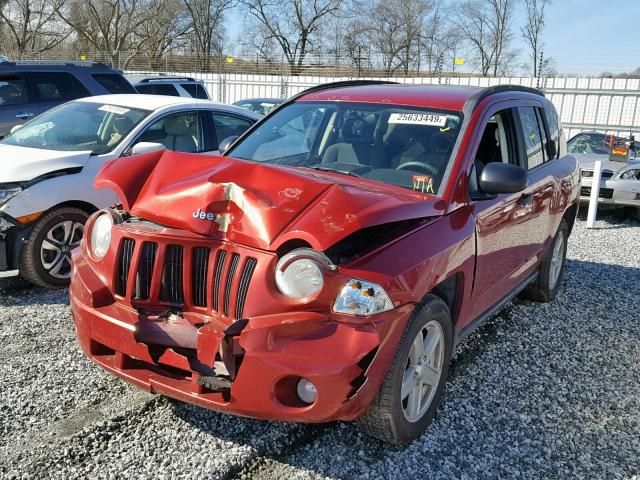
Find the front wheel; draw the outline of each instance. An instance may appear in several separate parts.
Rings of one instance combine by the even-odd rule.
[[[555,299],[563,277],[566,258],[567,243],[569,230],[566,221],[563,219],[560,224],[557,232],[552,243],[543,258],[540,265],[538,278],[526,288],[522,292],[521,297],[536,302],[549,302]]]
[[[44,215],[32,229],[22,249],[20,256],[20,271],[22,276],[32,283],[47,288],[62,288],[69,285],[71,273],[71,250],[80,245],[81,240],[88,214],[82,210],[75,208],[58,208]]]
[[[431,422],[437,409],[448,374],[453,338],[450,312],[444,301],[437,296],[429,294],[421,305],[417,307],[407,324],[394,358],[379,392],[363,415],[358,420],[359,425],[367,434],[393,444],[407,444],[422,434]]]

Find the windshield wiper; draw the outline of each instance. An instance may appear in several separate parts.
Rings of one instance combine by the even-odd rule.
[[[311,166],[313,167],[306,167],[304,168],[309,168],[315,170],[333,173],[337,173],[360,178],[360,175],[350,171],[334,169],[325,167],[315,166]]]

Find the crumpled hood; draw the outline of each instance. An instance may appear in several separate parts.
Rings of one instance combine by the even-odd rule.
[[[315,249],[324,250],[346,236],[362,228],[407,219],[437,216],[443,214],[444,202],[428,195],[381,185],[361,179],[331,175],[317,174],[310,170],[283,168],[219,156],[215,157],[165,151],[114,160],[105,164],[94,184],[98,188],[105,187],[113,189],[121,199],[124,209],[134,215],[162,225],[201,234],[234,241],[258,248],[275,249],[287,240],[300,239],[307,241]]]
[[[29,181],[45,174],[69,168],[76,168],[85,166],[90,155],[90,151],[78,152],[67,152],[0,144],[0,183],[7,183]]]

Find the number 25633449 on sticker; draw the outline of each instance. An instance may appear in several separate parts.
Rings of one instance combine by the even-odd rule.
[[[392,113],[389,117],[388,124],[407,124],[431,126],[436,126],[443,127],[446,123],[447,118],[446,115],[415,113]]]

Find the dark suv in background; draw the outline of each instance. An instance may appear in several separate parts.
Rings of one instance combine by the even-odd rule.
[[[132,85],[123,77],[122,73],[103,64],[91,62],[44,61],[10,61],[0,63],[0,137],[4,136],[14,127],[55,106],[77,98],[114,93],[137,93]]]

